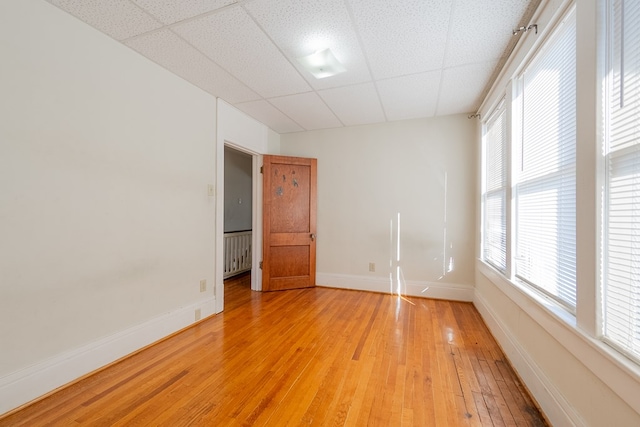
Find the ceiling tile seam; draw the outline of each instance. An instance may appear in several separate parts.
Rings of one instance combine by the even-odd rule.
[[[275,105],[269,100],[274,99],[287,97],[292,95],[282,95],[282,96],[268,98],[264,98],[260,99],[263,100],[273,107],[275,109],[291,120],[294,123],[302,129],[307,131],[307,129]],[[251,101],[246,101],[238,102],[232,105],[236,106],[236,107],[240,105],[245,104],[252,102],[258,101],[260,100],[249,100]],[[303,92],[298,94],[311,93],[314,91],[310,91],[308,92]]]
[[[445,48],[442,59],[441,68],[443,70],[446,63],[447,63],[447,59],[450,52],[451,39],[451,35],[453,30],[455,10],[456,10],[457,0],[452,0],[450,9],[449,14],[449,24],[448,24],[446,40],[445,44]]]
[[[486,65],[495,64],[493,70],[489,76],[488,80],[485,84],[483,90],[487,88],[487,86],[492,85],[491,79],[496,73],[496,71],[499,66],[499,61],[493,60],[489,61],[486,61],[474,63],[473,64],[461,65],[443,68],[441,74],[441,84],[439,88],[438,99],[438,104],[439,104],[441,93],[441,86],[443,81],[442,77],[445,71],[466,67],[470,65]],[[475,111],[471,111],[476,113],[480,105],[483,101],[486,95],[481,92],[477,97],[475,101],[476,104],[479,104]]]
[[[500,60],[506,59],[501,55],[497,57],[485,58],[482,60],[477,61],[473,62],[460,63],[455,65],[449,66],[444,66],[440,69],[445,70],[449,70],[464,67],[479,65],[495,62],[502,61]]]
[[[381,108],[381,110],[383,113],[384,120],[385,122],[389,122],[389,121],[386,109],[384,104],[382,101],[378,86],[377,81],[374,80],[373,83],[377,98]]]
[[[162,24],[164,25],[160,27],[155,29],[140,33],[130,37],[124,38],[126,39],[118,40],[124,43],[131,41],[134,41],[140,38],[160,32],[171,28],[167,25]]]
[[[364,82],[351,83],[337,86],[333,86],[325,88],[314,90],[319,93],[324,92],[331,91],[339,89],[343,89],[356,87],[365,85],[371,83],[375,83],[372,81],[362,81]]]
[[[159,19],[145,9],[139,5],[133,0],[129,0],[129,3],[133,5],[134,8],[137,8],[152,19],[153,20],[160,25],[161,29],[165,24]]]
[[[248,84],[241,80],[228,70],[206,54],[201,50],[195,46],[171,28],[168,28],[169,31],[181,40],[190,46],[203,56],[209,61],[215,65],[223,71],[234,80],[238,82],[243,85],[252,92],[256,94],[259,98],[248,100],[246,102],[259,100],[261,99],[265,99],[263,95],[258,91],[250,86]]]
[[[438,86],[438,92],[436,96],[435,108],[434,115],[438,114],[442,92],[443,81],[444,81],[443,77],[445,69],[444,67],[445,65],[447,56],[450,50],[450,46],[451,34],[453,27],[453,20],[455,9],[456,4],[456,0],[452,0],[451,5],[449,12],[449,21],[445,45],[445,49],[443,54],[442,59],[440,70],[440,82]]]
[[[119,40],[114,39],[137,54],[142,56],[174,75],[204,92],[208,93],[215,97],[220,97],[220,94],[214,94],[203,88],[191,81],[169,69],[164,65],[129,46],[125,43],[141,37],[159,32],[165,29],[169,29],[171,32],[170,26],[166,25],[152,14],[134,1],[136,0],[129,0],[130,4],[139,9],[145,14],[161,25],[161,27],[134,36]],[[222,69],[226,73],[234,79],[245,86],[253,92],[260,96],[260,94],[246,85],[226,70],[218,65],[210,58],[198,49],[195,49],[207,59]],[[188,44],[193,47],[190,43],[180,37],[179,35],[172,31],[172,33],[179,37]],[[65,10],[60,9],[79,19],[81,19]],[[244,0],[248,2],[252,0]]]
[[[384,121],[387,122],[389,121],[386,109],[382,100],[377,83],[377,80],[373,74],[370,63],[369,57],[364,45],[358,26],[356,22],[352,8],[348,0],[343,0],[343,3],[346,9],[357,39],[361,52],[362,52],[369,76],[373,83],[378,101],[384,116]]]
[[[314,90],[314,91],[316,95],[320,100],[334,116],[338,121],[341,125],[342,127],[346,127],[346,126],[335,111],[328,105],[326,101],[320,94],[317,90]]]
[[[239,7],[243,4],[253,1],[254,0],[239,0],[238,2],[230,4],[208,12],[203,13],[168,24],[163,23],[150,12],[146,11],[142,6],[137,5],[136,0],[129,0],[151,17],[162,25],[161,27],[132,36],[122,40],[122,41],[127,42],[167,29],[172,30],[173,28],[190,22],[229,10],[233,8]]]
[[[150,17],[155,21],[159,23],[162,26],[166,25],[161,20],[148,11],[134,0],[128,0],[128,4],[129,2],[133,7],[138,9],[142,11],[142,12]]]
[[[306,131],[307,129],[291,117],[276,106],[272,103],[271,103],[269,99],[265,99],[266,102],[278,111],[288,118],[294,123],[302,129]]]
[[[160,24],[160,27],[147,31],[137,34],[133,36],[122,39],[121,42],[124,43],[141,38],[145,36],[151,35],[167,29],[168,25],[163,22],[158,18],[155,17],[152,13],[148,11],[143,7],[136,3],[136,0],[129,0],[129,3],[133,4],[133,6],[141,10],[144,14],[148,15],[155,21]]]
[[[239,0],[234,3],[206,12],[174,22],[166,25],[170,27],[177,26],[189,23],[193,21],[197,20],[218,14],[235,8],[239,8],[246,3],[247,3],[253,0]]]
[[[312,87],[305,77],[280,47],[272,38],[268,33],[260,24],[257,20],[250,12],[247,8],[241,6],[245,12],[260,30],[268,39],[272,44],[280,53],[283,57],[293,68],[300,76],[303,80],[309,87],[311,90],[321,101],[334,116],[343,127],[345,126],[341,119],[338,116],[327,104],[324,99],[320,95],[315,88]],[[294,94],[288,94],[287,96],[296,95]],[[306,129],[305,126],[301,128]]]
[[[248,9],[243,6],[241,7],[247,15],[254,23],[258,28],[267,38],[271,43],[280,53],[285,60],[289,63],[311,90],[315,92],[315,90],[310,84],[305,77],[280,47],[272,38],[268,33],[251,13]],[[305,92],[299,92],[302,93],[307,93]],[[292,93],[288,95],[293,95]]]
[[[445,71],[454,70],[462,68],[464,68],[472,66],[476,66],[492,64],[497,62],[501,59],[497,58],[499,59],[493,59],[482,61],[470,63],[451,66],[447,67],[444,67],[440,70]]]
[[[404,74],[397,75],[395,76],[387,77],[376,80],[376,82],[382,82],[399,79],[401,78],[417,76],[429,73],[437,72],[442,71],[442,68],[434,68],[436,69],[431,69]]]
[[[125,47],[131,50],[136,54],[141,56],[162,68],[174,76],[201,90],[206,93],[216,98],[221,97],[217,94],[214,94],[184,77],[169,69],[164,65],[154,59],[151,58],[134,49],[134,48],[122,43]]]
[[[212,63],[234,80],[255,94],[260,98],[250,99],[242,102],[248,102],[260,100],[260,99],[265,100],[265,98],[257,91],[246,84],[199,49],[173,30],[169,25],[134,36],[120,41],[124,45],[139,54],[152,61],[166,70],[208,93],[212,93],[203,88],[181,76],[180,76],[156,60],[152,59],[131,47],[126,44],[131,41],[134,41],[141,37],[151,35],[161,31],[167,30],[169,31],[204,57],[204,59]],[[217,97],[224,99],[218,94],[211,94]]]
[[[271,105],[303,129],[310,130],[303,126],[281,110],[270,101],[270,100],[274,99],[285,98],[292,96],[313,93],[321,100],[338,121],[341,125],[341,127],[346,127],[346,126],[333,110],[328,106],[321,95],[315,90],[309,90],[311,91],[292,94],[284,95],[267,98],[265,100]]]
[[[191,81],[169,69],[163,64],[145,55],[126,44],[128,42],[166,29],[170,30],[169,26],[164,24],[153,15],[140,6],[133,0],[129,0],[129,3],[136,7],[155,21],[162,25],[162,26],[156,29],[139,34],[134,36],[119,40],[113,38],[115,40],[134,52],[144,57],[148,60],[195,87],[215,97],[220,97],[220,95],[212,93]],[[256,91],[247,86],[243,82],[239,80],[225,69],[221,67],[210,58],[197,49],[195,49],[207,59],[219,67],[230,76],[253,92],[260,96]],[[78,19],[81,19],[66,10],[54,5],[55,6],[72,16]],[[172,30],[172,33],[179,37],[188,44],[193,47],[193,46],[174,32]],[[102,30],[97,30],[105,34]],[[248,2],[253,0],[244,0]]]
[[[439,70],[439,79],[440,81],[438,85],[438,92],[436,96],[436,101],[434,104],[434,110],[433,115],[436,116],[439,110],[440,103],[440,99],[442,94],[443,79],[444,73],[444,69]]]

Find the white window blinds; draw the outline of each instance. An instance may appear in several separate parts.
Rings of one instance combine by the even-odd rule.
[[[539,289],[574,312],[576,301],[576,206],[575,202],[576,114],[576,23],[574,10],[569,13],[522,75],[521,93],[516,101],[520,102],[522,114],[522,140],[520,156],[516,161],[517,174],[516,195],[516,239],[515,272],[517,277]]]
[[[609,47],[609,67],[605,113],[605,146],[606,176],[603,255],[603,333],[606,339],[633,357],[640,358],[640,1],[611,0],[610,4]]]
[[[506,143],[507,123],[503,101],[486,125],[484,149],[484,181],[483,204],[483,259],[503,272],[506,268]]]

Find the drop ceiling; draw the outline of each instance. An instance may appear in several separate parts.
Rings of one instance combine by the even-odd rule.
[[[475,112],[517,39],[511,30],[527,24],[540,0],[158,0],[47,0],[214,96],[219,97],[280,133]],[[334,76],[316,80],[296,59],[328,47],[348,71]]]

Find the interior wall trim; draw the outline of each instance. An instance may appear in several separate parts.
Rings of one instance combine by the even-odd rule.
[[[516,286],[483,262],[478,259],[477,264],[477,273],[482,275],[516,305],[521,310],[567,350],[574,357],[578,360],[635,411],[640,414],[640,402],[635,392],[640,384],[640,366],[620,354],[600,340],[589,336],[576,325],[575,319],[567,315],[566,311],[559,309],[557,305],[549,302],[523,287]]]
[[[0,415],[36,399],[83,376],[95,371],[196,322],[195,317],[195,310],[200,309],[202,319],[215,313],[215,298],[212,297],[175,310],[76,349],[64,352],[41,362],[11,373],[0,378]]]
[[[328,273],[316,273],[316,284],[320,286],[344,289],[368,291],[407,296],[411,296],[458,301],[469,302],[473,301],[474,293],[474,287],[471,285],[422,281],[405,281],[401,282],[399,290],[397,283],[392,282],[390,278],[353,275],[348,275]]]
[[[586,425],[584,421],[545,374],[514,337],[509,328],[497,315],[485,298],[477,291],[474,300],[474,305],[481,315],[491,333],[497,341],[514,369],[540,407],[542,411],[552,425],[578,426]]]

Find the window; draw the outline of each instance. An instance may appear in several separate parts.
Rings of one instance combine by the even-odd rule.
[[[503,100],[488,121],[485,126],[483,165],[484,169],[483,192],[483,247],[482,251],[484,260],[503,272],[506,271],[506,164],[507,122]]]
[[[519,151],[514,159],[515,199],[515,274],[517,278],[535,287],[573,312],[576,302],[576,126],[576,21],[574,8],[564,19],[520,77],[515,104],[521,116],[519,128]]]
[[[603,334],[606,340],[633,357],[640,358],[640,25],[640,1],[611,0],[609,4],[608,49],[608,67],[605,102],[605,125],[604,152],[606,165],[603,238],[603,282],[602,286],[603,314]]]

